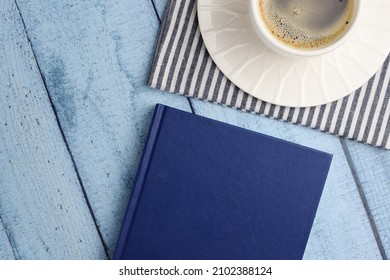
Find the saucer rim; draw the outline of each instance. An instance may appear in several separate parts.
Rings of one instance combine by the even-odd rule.
[[[197,15],[199,23],[200,32],[204,43],[207,50],[212,59],[219,69],[230,81],[244,92],[262,101],[279,106],[288,107],[294,107],[298,108],[318,106],[330,103],[345,97],[353,93],[358,89],[373,76],[374,76],[389,54],[390,48],[390,40],[388,46],[384,46],[381,48],[383,52],[381,55],[380,63],[374,67],[371,67],[376,69],[370,71],[365,71],[365,80],[361,83],[349,89],[345,88],[340,91],[344,91],[343,94],[334,94],[330,98],[328,94],[318,95],[317,101],[309,102],[305,101],[305,98],[295,98],[300,101],[286,102],[282,98],[278,100],[269,98],[258,92],[251,92],[251,90],[246,90],[245,88],[239,80],[240,75],[233,76],[227,73],[225,65],[226,61],[226,58],[221,56],[216,57],[211,48],[208,37],[204,37],[204,33],[207,28],[203,22],[202,9],[206,2],[208,6],[212,5],[216,0],[209,1],[207,0],[197,0]],[[329,53],[314,57],[294,58],[290,58],[289,66],[294,68],[294,64],[298,64],[297,60],[304,60],[325,59],[331,55],[335,55],[341,49],[339,48]],[[284,57],[268,48],[257,36],[258,35],[253,32],[252,36],[255,43],[260,43],[264,49],[267,49],[264,55],[274,55],[280,58]],[[359,24],[356,29],[357,32],[368,24],[361,18]],[[305,95],[305,93],[297,93],[300,89],[298,90],[292,90],[296,96]],[[344,44],[349,47],[353,46],[350,39]],[[386,31],[390,32],[390,23],[388,27]],[[356,62],[356,66],[360,66],[362,63]],[[367,54],[365,60],[369,59]],[[365,5],[365,1],[363,1],[362,5]],[[390,3],[388,3],[388,7],[390,7]],[[245,1],[246,4],[249,1]],[[322,91],[326,91],[323,88]]]

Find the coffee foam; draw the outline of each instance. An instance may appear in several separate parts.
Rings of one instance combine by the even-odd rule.
[[[264,23],[274,36],[279,40],[290,46],[301,49],[318,49],[326,46],[334,42],[343,35],[350,23],[353,13],[353,0],[263,0],[259,0],[259,4],[260,10]],[[324,22],[324,11],[320,10],[327,7],[320,7],[328,4],[328,10],[330,1],[335,1],[331,4],[336,8],[338,4],[343,10],[328,22]],[[315,18],[315,13],[319,13],[322,17]],[[331,14],[331,10],[327,13]]]

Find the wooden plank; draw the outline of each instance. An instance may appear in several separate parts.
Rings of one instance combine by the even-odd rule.
[[[381,257],[376,241],[362,203],[342,147],[338,138],[315,130],[254,115],[198,100],[192,100],[195,113],[242,127],[280,138],[327,152],[334,155],[330,171],[305,253],[305,259],[380,259]]]
[[[131,187],[148,129],[154,105],[159,102],[186,110],[190,110],[187,99],[147,88],[146,83],[158,34],[159,24],[152,3],[144,0],[128,1],[57,1],[43,0],[35,1],[17,0],[27,27],[27,31],[54,104],[62,127],[103,237],[111,253],[114,251]]]
[[[168,0],[150,0],[153,4],[156,10],[159,19],[162,20],[164,16],[164,14]]]
[[[2,220],[0,218],[0,260],[8,260],[15,259],[19,257],[13,250],[11,244],[8,234],[4,228]]]
[[[5,0],[0,2],[0,112],[1,119],[0,128],[0,184],[1,250],[5,249],[4,257],[26,259],[66,259],[105,258],[106,255],[89,210],[85,202],[83,193],[58,126],[30,46],[17,8],[13,0]],[[10,255],[8,245],[2,241],[6,238],[18,256]]]
[[[351,141],[346,141],[347,153],[351,161],[350,163],[353,167],[355,171],[356,180],[362,191],[363,198],[366,202],[367,208],[375,225],[374,231],[376,230],[380,239],[381,244],[384,256],[388,259],[390,256],[390,172],[390,151],[376,148],[371,146],[365,145]]]

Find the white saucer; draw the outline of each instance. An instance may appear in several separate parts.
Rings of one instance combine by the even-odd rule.
[[[362,85],[375,74],[386,58],[390,50],[390,0],[368,0],[364,2],[362,17],[356,30],[347,43],[331,53],[317,57],[307,58],[287,58],[279,55],[270,50],[260,41],[252,28],[250,20],[248,0],[198,0],[198,16],[201,33],[207,49],[217,66],[233,83],[246,92],[260,99],[277,105],[299,107],[321,105],[341,98],[351,93]]]

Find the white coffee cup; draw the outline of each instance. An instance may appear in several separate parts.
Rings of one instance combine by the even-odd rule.
[[[270,30],[265,24],[260,11],[259,0],[249,0],[249,9],[251,20],[253,27],[261,41],[272,50],[277,53],[284,56],[291,57],[309,57],[321,55],[332,51],[343,45],[350,37],[355,30],[360,18],[361,18],[363,2],[365,0],[354,0],[355,2],[353,13],[350,21],[347,28],[341,36],[337,39],[328,45],[317,49],[300,49],[290,45],[288,45],[283,42],[275,37]]]

